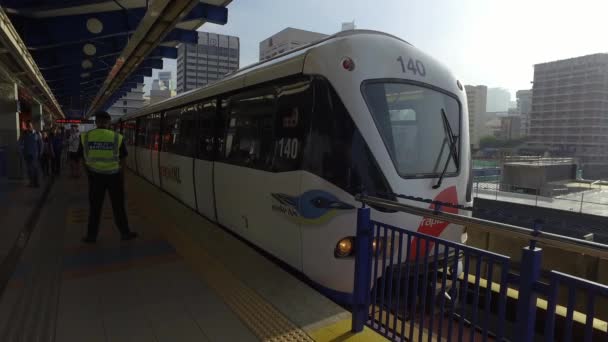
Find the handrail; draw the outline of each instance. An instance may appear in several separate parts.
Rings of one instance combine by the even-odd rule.
[[[392,201],[376,197],[363,195],[357,195],[356,200],[368,205],[376,206],[424,217],[436,219],[479,229],[484,231],[534,240],[545,245],[592,256],[608,259],[608,245],[598,243],[590,241],[577,239],[565,236],[497,222],[456,214],[430,209]]]

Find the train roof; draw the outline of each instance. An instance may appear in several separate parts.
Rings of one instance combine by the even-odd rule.
[[[237,89],[296,74],[301,73],[303,68],[305,58],[309,51],[314,48],[321,45],[327,44],[336,39],[350,36],[366,34],[372,34],[386,36],[399,40],[411,46],[411,44],[400,38],[383,32],[370,30],[350,30],[340,32],[323,39],[280,54],[270,59],[255,63],[237,70],[228,74],[222,79],[202,87],[185,92],[176,96],[151,105],[145,106],[136,112],[123,116],[118,120],[122,121],[180,106],[196,101],[197,99],[209,97]]]

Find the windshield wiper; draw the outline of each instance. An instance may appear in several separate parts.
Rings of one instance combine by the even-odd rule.
[[[450,124],[444,109],[442,107],[441,112],[443,125],[445,134],[448,141],[449,148],[448,152],[449,154],[443,169],[436,184],[431,188],[435,189],[439,188],[441,185],[449,164],[450,160],[453,159],[456,166],[458,169],[459,161],[458,163],[457,147],[457,143],[459,136],[454,135]]]

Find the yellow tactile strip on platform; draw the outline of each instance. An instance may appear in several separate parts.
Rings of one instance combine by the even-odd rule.
[[[255,335],[263,341],[314,341],[306,333],[291,322],[276,309],[224,268],[220,263],[194,244],[192,240],[185,237],[179,229],[167,229],[169,241],[184,255],[184,259],[189,261],[199,274],[203,275],[207,283],[239,317]]]
[[[169,241],[191,266],[202,276],[209,287],[216,292],[231,309],[260,340],[272,342],[286,341],[315,341],[305,332],[296,326],[281,313],[258,294],[244,284],[230,272],[218,261],[203,250],[171,221],[169,217],[162,215],[148,215],[146,219],[155,225],[163,227],[163,233]]]
[[[344,319],[327,326],[318,329],[310,333],[312,338],[316,341],[363,342],[388,341],[386,339],[366,326],[362,332],[355,334],[351,332],[351,319]]]

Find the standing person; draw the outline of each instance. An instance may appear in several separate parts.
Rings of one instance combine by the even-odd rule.
[[[110,128],[111,118],[108,113],[102,111],[95,114],[97,128],[82,134],[78,155],[84,157],[84,162],[88,173],[89,189],[89,200],[90,208],[87,234],[82,241],[86,243],[95,243],[98,236],[99,222],[106,190],[108,190],[111,200],[115,223],[121,234],[122,240],[130,240],[137,237],[137,233],[130,231],[125,209],[124,188],[124,162],[128,152],[123,141],[123,136]]]
[[[53,159],[53,149],[51,141],[47,131],[42,131],[42,148],[40,160],[41,167],[43,175],[46,177],[50,176],[51,172],[50,171],[50,164]]]
[[[71,173],[72,178],[80,178],[79,156],[78,152],[80,143],[80,134],[78,129],[78,125],[72,125],[71,127],[70,134],[68,140],[68,156],[70,165]]]
[[[55,128],[52,135],[51,142],[53,153],[51,162],[53,174],[56,176],[60,176],[61,166],[61,157],[64,143],[62,135],[60,133],[59,128]]]
[[[42,142],[41,135],[35,130],[31,121],[27,121],[26,125],[27,129],[20,138],[20,145],[21,145],[28,172],[29,182],[28,186],[33,187],[39,187],[39,178],[38,180],[39,172],[38,170],[39,166],[39,160],[42,148]]]

